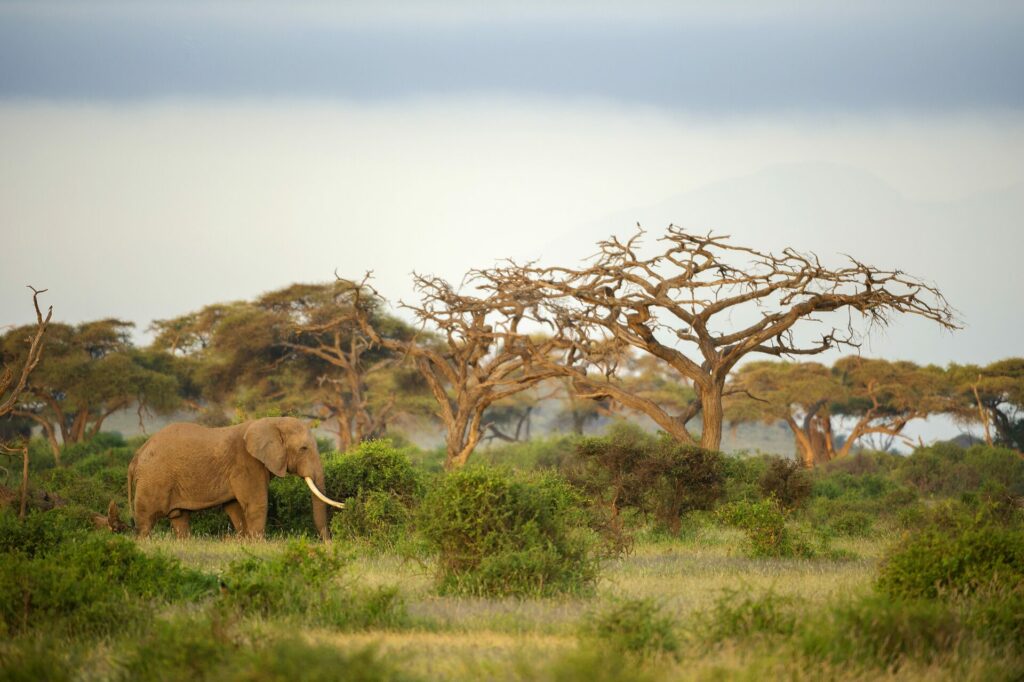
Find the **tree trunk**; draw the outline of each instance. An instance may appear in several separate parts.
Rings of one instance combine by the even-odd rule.
[[[721,444],[723,417],[723,408],[722,404],[723,392],[723,386],[713,379],[709,386],[701,390],[702,422],[701,447],[708,450],[719,451]],[[685,431],[685,424],[681,429]]]

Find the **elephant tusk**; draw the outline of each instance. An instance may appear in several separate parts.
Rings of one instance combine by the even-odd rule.
[[[325,496],[316,486],[311,478],[307,476],[304,479],[307,485],[316,497],[325,503],[340,509],[345,509],[345,504],[337,502]]]

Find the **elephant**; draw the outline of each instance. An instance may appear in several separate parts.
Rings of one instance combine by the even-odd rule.
[[[268,487],[271,476],[297,475],[303,478],[313,494],[313,520],[322,539],[329,540],[326,506],[345,507],[324,495],[324,474],[316,443],[309,428],[301,420],[291,417],[257,419],[228,427],[210,428],[191,423],[173,423],[156,432],[135,454],[128,468],[128,504],[134,515],[138,536],[148,537],[156,520],[167,516],[178,538],[189,537],[189,512],[222,506],[238,534],[256,538],[264,537],[268,507]]]

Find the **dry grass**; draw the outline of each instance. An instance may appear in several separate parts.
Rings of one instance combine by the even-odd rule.
[[[689,539],[640,543],[631,555],[607,563],[595,597],[588,599],[487,599],[438,596],[432,592],[431,567],[390,555],[356,556],[350,570],[366,584],[400,586],[416,626],[410,630],[349,633],[316,630],[305,633],[310,639],[348,648],[373,643],[390,657],[397,657],[406,669],[427,679],[533,679],[558,659],[576,650],[580,625],[590,612],[610,597],[650,597],[665,607],[685,628],[695,613],[707,609],[726,590],[772,591],[797,596],[810,608],[842,595],[869,587],[878,557],[893,538],[847,541],[839,545],[860,557],[852,560],[755,560],[742,556],[743,535],[729,529],[710,526],[699,529]],[[680,663],[664,663],[653,672],[666,679],[762,679],[780,677],[799,679],[858,679],[856,671],[817,669],[805,672],[769,652],[726,647],[689,652]],[[232,539],[195,539],[180,542],[169,537],[156,537],[144,542],[145,549],[169,553],[191,566],[215,572],[246,553],[264,556],[279,551],[284,541],[248,542]],[[283,626],[270,622],[262,624],[271,630]],[[922,672],[920,679],[937,679]]]

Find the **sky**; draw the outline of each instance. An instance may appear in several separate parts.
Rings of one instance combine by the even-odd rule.
[[[960,313],[965,329],[951,334],[919,320],[902,320],[869,338],[864,354],[932,363],[987,362],[1024,353],[1020,256],[1024,245],[1024,9],[1012,2],[664,2],[514,3],[0,2],[0,228],[5,256],[0,265],[0,326],[30,320],[27,284],[43,288],[58,320],[74,322],[111,316],[134,320],[144,342],[148,323],[219,301],[249,298],[296,281],[323,281],[373,270],[377,287],[392,300],[411,299],[410,273],[415,270],[459,280],[465,271],[509,256],[573,264],[610,233],[627,234],[638,221],[654,234],[669,224],[730,234],[736,241],[775,251],[791,245],[836,263],[847,253],[875,265],[902,269],[937,284]]]

